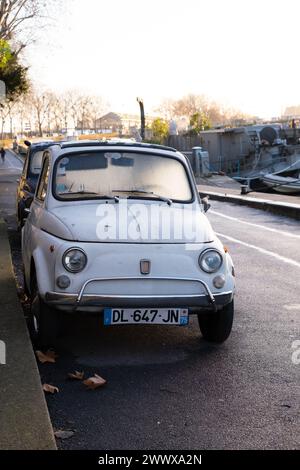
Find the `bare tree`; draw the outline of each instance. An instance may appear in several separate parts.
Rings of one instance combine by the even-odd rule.
[[[51,17],[51,6],[55,6],[55,13],[61,6],[61,0],[55,0],[55,3],[51,0],[0,0],[0,38],[14,44],[14,53],[16,57],[29,43],[33,43],[42,25],[44,26],[46,22],[52,22]]]
[[[89,108],[90,118],[94,131],[97,132],[97,128],[99,124],[99,121],[101,117],[106,112],[108,105],[100,96],[91,96],[90,98],[90,102],[91,104]]]
[[[47,92],[39,93],[33,90],[30,93],[27,98],[32,108],[39,135],[41,138],[43,135],[43,130],[46,123],[48,120],[48,129],[49,131],[50,115],[51,109],[51,105],[53,97],[51,93]]]
[[[172,100],[164,100],[158,110],[167,120],[170,116],[178,117],[185,117],[189,119],[193,116],[200,115],[211,122],[213,126],[232,126],[239,122],[245,121],[249,122],[253,121],[253,117],[241,112],[241,111],[228,108],[225,107],[216,102],[209,99],[204,95],[195,95],[191,94],[172,102]]]
[[[3,103],[1,103],[0,107],[0,111],[1,129],[1,140],[3,140],[4,136],[4,129],[7,118],[9,113],[9,109],[7,105],[7,102]]]
[[[15,105],[13,109],[13,116],[17,123],[18,128],[22,135],[24,134],[25,126],[26,123],[30,123],[30,127],[31,126],[32,120],[32,109],[31,104],[28,100],[28,99],[27,95],[22,95],[15,103]]]
[[[16,36],[20,33],[22,28],[24,28],[24,23],[28,22],[39,15],[44,4],[44,2],[40,0],[0,0],[0,38],[9,41],[16,38]],[[25,46],[25,44],[19,44],[16,51],[18,54]]]
[[[198,95],[190,94],[178,100],[174,104],[174,115],[178,117],[181,116],[185,116],[190,117],[194,114],[198,112],[205,112],[207,108],[208,104],[207,98],[203,95]]]
[[[46,90],[38,91],[32,88],[28,94],[18,100],[13,108],[12,115],[23,135],[25,121],[30,124],[34,123],[31,129],[37,131],[40,137],[46,132],[50,135],[53,131],[61,133],[63,128],[67,131],[68,129],[78,127],[83,131],[85,129],[96,129],[98,121],[107,106],[104,100],[99,96],[92,96],[86,95],[75,90],[70,90],[62,94],[57,94],[51,91]],[[5,102],[5,106],[0,114],[0,125],[3,118],[3,129],[10,114],[7,114],[8,108]]]
[[[175,115],[174,106],[175,108],[176,101],[172,99],[168,98],[166,98],[161,102],[159,106],[155,111],[155,112],[159,113],[162,118],[168,121],[172,119]]]
[[[63,101],[59,96],[54,96],[51,105],[52,119],[55,132],[61,132],[64,126],[65,119],[64,118],[64,110],[65,112]]]

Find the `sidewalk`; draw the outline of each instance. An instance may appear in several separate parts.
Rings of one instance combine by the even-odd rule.
[[[239,185],[233,184],[226,184],[222,185],[222,180],[220,177],[218,181],[213,184],[208,184],[209,178],[202,182],[198,181],[197,187],[199,192],[202,197],[208,195],[210,199],[233,203],[241,205],[245,205],[285,216],[294,218],[300,221],[300,195],[289,195],[273,193],[251,192],[245,195],[241,195],[241,190]]]
[[[7,235],[6,225],[0,218],[0,340],[6,344],[6,364],[0,364],[0,450],[55,450],[56,446],[45,400],[41,385],[40,378],[31,343],[28,334],[24,316],[17,295],[10,254],[10,248]]]

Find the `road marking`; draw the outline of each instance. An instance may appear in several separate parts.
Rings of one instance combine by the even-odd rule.
[[[297,235],[289,232],[283,231],[257,224],[245,221],[242,220],[237,218],[226,215],[223,214],[216,211],[211,210],[210,213],[211,213],[224,218],[242,223],[251,226],[263,229],[268,231],[277,233],[286,236],[294,238],[300,239],[300,235]]]
[[[228,240],[233,242],[256,250],[266,255],[271,256],[281,261],[286,263],[297,267],[300,268],[300,263],[296,261],[282,256],[274,252],[267,250],[264,249],[255,245],[250,244],[234,238],[223,234],[219,233],[216,232],[217,235]]]

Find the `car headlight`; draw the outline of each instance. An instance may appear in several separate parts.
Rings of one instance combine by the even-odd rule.
[[[85,267],[87,263],[87,257],[84,251],[78,248],[71,248],[66,251],[63,256],[62,261],[64,266],[66,270],[72,273],[77,273],[83,270]]]
[[[213,249],[208,249],[201,254],[199,258],[199,265],[202,270],[208,273],[214,273],[219,270],[223,262],[223,259],[221,254],[217,251]]]

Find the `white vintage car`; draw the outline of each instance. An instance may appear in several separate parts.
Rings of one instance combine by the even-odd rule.
[[[102,313],[104,325],[153,324],[184,326],[188,324],[190,314],[197,314],[203,337],[207,340],[220,343],[227,339],[231,331],[234,311],[233,302],[235,288],[233,263],[229,254],[214,232],[205,214],[208,204],[200,199],[188,159],[173,148],[141,143],[107,142],[88,141],[53,144],[44,152],[41,172],[34,199],[22,232],[22,252],[26,290],[31,299],[30,323],[32,335],[41,346],[46,347],[55,343],[62,312],[89,311]]]

